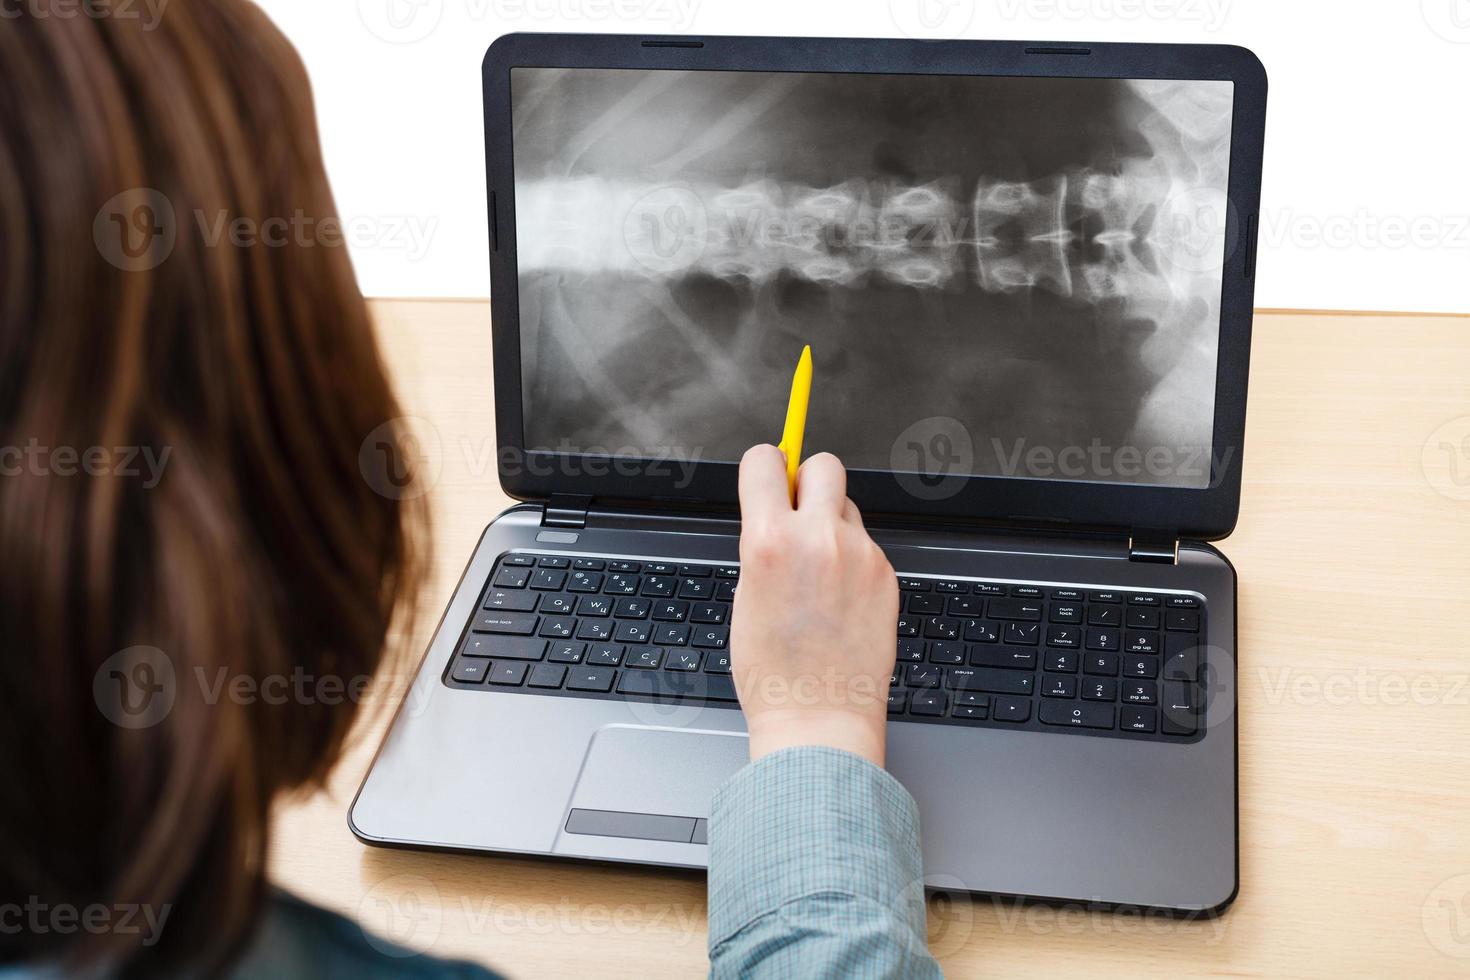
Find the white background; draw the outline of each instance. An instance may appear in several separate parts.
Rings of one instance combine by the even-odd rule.
[[[513,30],[685,34],[756,34],[1231,43],[1251,47],[1266,65],[1270,80],[1256,305],[1260,307],[1470,312],[1470,0],[693,0],[258,0],[299,48],[312,77],[328,165],[341,214],[351,225],[354,258],[363,290],[370,296],[484,297],[489,291],[479,64],[493,38]]]

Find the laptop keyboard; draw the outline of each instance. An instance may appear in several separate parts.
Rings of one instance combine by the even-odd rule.
[[[1170,742],[1199,738],[1203,698],[1205,610],[1201,599],[1184,594],[902,575],[896,662],[887,699],[890,720],[1047,731]],[[730,617],[739,566],[519,553],[501,555],[443,678],[450,687],[563,696],[700,703],[738,709],[728,649]]]

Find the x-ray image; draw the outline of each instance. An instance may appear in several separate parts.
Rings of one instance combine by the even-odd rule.
[[[779,439],[790,376],[803,343],[813,346],[815,376],[806,451],[830,450],[855,469],[925,469],[926,433],[967,448],[957,465],[974,474],[1199,486],[1208,483],[1226,219],[1232,89],[1230,82],[1063,78],[517,68],[511,73],[516,229],[526,446],[553,450],[734,460],[751,444]]]

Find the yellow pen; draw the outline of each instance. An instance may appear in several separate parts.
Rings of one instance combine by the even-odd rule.
[[[796,501],[797,474],[800,463],[805,424],[809,405],[812,376],[811,348],[808,344],[804,348],[793,376],[782,439],[778,447],[784,452],[786,459],[789,494],[794,507]]]

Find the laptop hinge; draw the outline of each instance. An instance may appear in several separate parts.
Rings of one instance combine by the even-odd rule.
[[[1164,529],[1152,528],[1133,528],[1129,536],[1129,561],[1169,564],[1177,564],[1179,539],[1176,533]]]
[[[544,507],[541,526],[546,527],[581,528],[585,526],[592,499],[591,495],[559,494],[552,494]]]

